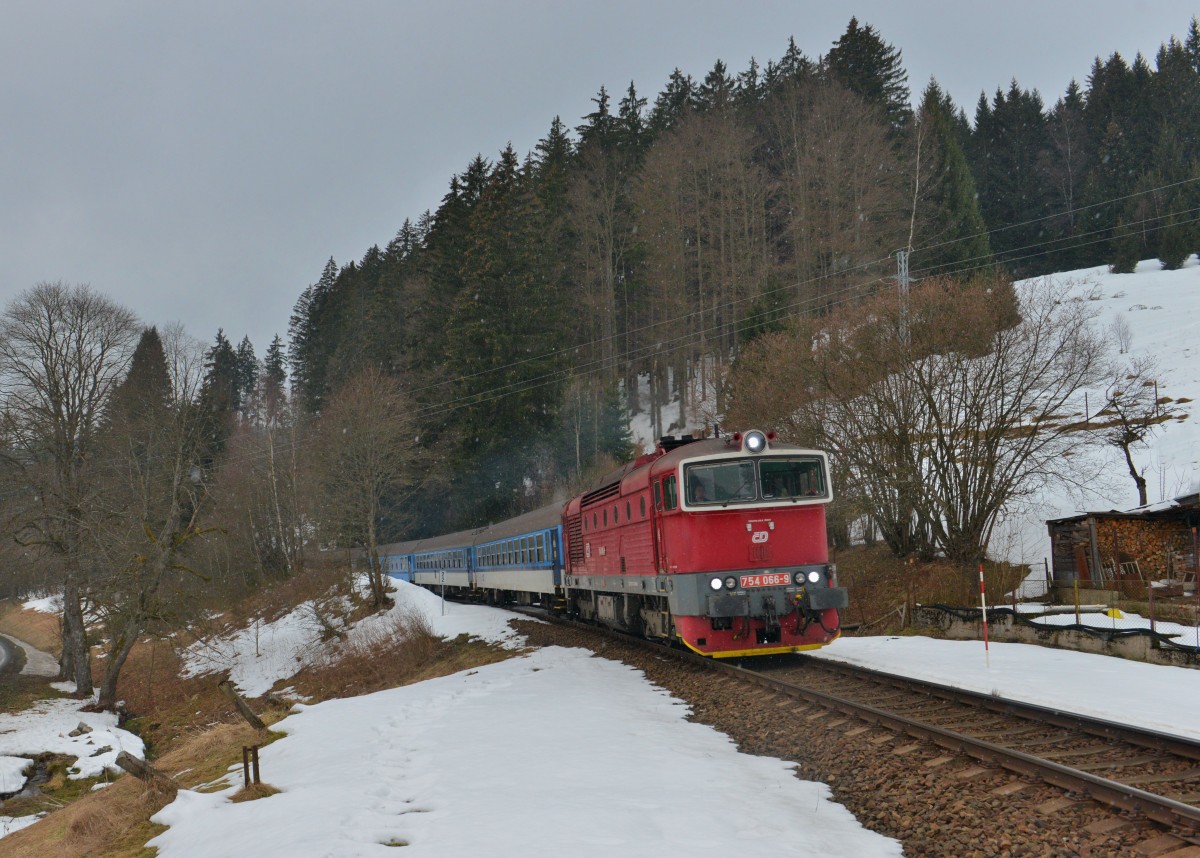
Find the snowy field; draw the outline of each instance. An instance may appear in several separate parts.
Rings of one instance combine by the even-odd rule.
[[[866,831],[829,797],[827,786],[795,778],[790,762],[740,754],[725,735],[686,720],[687,708],[633,669],[578,649],[546,648],[504,662],[403,688],[298,708],[276,727],[288,736],[262,749],[262,777],[283,792],[262,800],[235,804],[228,800],[240,784],[240,764],[232,767],[226,787],[209,795],[185,790],[155,818],[170,828],[150,843],[165,857],[391,855],[386,844],[408,843],[405,855],[541,855],[606,856],[625,851],[716,856],[736,852],[846,856],[900,855],[899,844]],[[986,662],[982,644],[909,637],[842,638],[819,657],[837,659],[1200,739],[1200,672],[1015,644],[993,644]],[[221,647],[250,689],[288,680],[287,662],[264,649],[278,644],[291,653],[291,672],[300,668],[293,653],[313,650],[303,623],[281,622],[271,637],[249,630],[223,639]],[[464,633],[516,646],[506,611],[449,603],[420,588],[398,583],[396,611],[423,612],[437,633],[450,637]],[[0,757],[57,746],[85,715],[65,710],[50,727],[42,709],[19,722],[0,723]],[[94,730],[73,752],[87,758],[98,739]],[[103,742],[125,742],[119,733]]]

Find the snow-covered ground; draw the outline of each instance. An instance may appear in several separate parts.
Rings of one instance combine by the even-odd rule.
[[[41,700],[25,712],[14,714],[0,713],[0,793],[12,793],[21,790],[25,782],[24,772],[36,755],[49,752],[76,758],[69,775],[75,778],[99,777],[107,773],[121,773],[114,761],[121,750],[142,758],[146,748],[139,737],[117,727],[116,714],[81,712],[83,702],[72,699]],[[37,817],[12,818],[0,814],[0,837],[33,823]],[[67,692],[75,689],[70,682],[56,685]]]
[[[240,765],[232,767],[226,787],[208,794],[187,790],[154,818],[170,828],[151,842],[165,858],[253,854],[259,856],[384,855],[387,845],[408,844],[405,854],[503,856],[515,854],[597,856],[633,851],[657,854],[723,855],[740,851],[853,856],[900,855],[899,844],[862,829],[829,795],[828,787],[795,778],[790,762],[739,754],[727,737],[686,719],[687,707],[632,669],[581,650],[546,648],[481,668],[403,688],[298,708],[276,727],[288,735],[261,750],[263,780],[282,791],[268,798],[235,804],[228,799],[240,786]],[[986,660],[982,643],[941,641],[912,637],[842,638],[819,656],[852,662],[1199,738],[1200,672],[1015,644],[992,644]],[[290,671],[300,668],[293,654],[312,648],[304,624],[279,622],[269,640],[259,629],[257,657],[253,630],[226,638],[221,646],[249,690],[287,679],[286,660],[267,654],[263,647],[279,645],[292,654]],[[396,584],[397,610],[422,612],[437,633],[452,637],[462,633],[516,643],[506,625],[513,615],[498,609],[446,603],[424,589]],[[53,729],[31,716],[13,731],[31,739],[1,748],[54,744],[83,716],[74,711]],[[268,672],[249,669],[258,661],[271,666]]]

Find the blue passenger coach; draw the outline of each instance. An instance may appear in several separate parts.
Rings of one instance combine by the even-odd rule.
[[[554,504],[515,518],[481,528],[453,533],[428,539],[389,544],[380,547],[381,563],[390,576],[428,587],[444,588],[458,595],[471,594],[495,603],[545,601],[559,592],[562,584],[562,549],[561,504]]]

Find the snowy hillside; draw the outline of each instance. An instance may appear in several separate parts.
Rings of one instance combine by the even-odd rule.
[[[1113,359],[1127,363],[1143,354],[1155,357],[1159,368],[1159,396],[1174,399],[1187,419],[1162,425],[1149,445],[1135,451],[1135,463],[1147,480],[1149,503],[1168,500],[1200,490],[1200,404],[1200,365],[1200,263],[1194,255],[1182,269],[1164,272],[1157,260],[1142,262],[1133,274],[1111,274],[1106,266],[1060,273],[1037,280],[1068,284],[1075,295],[1094,304],[1095,325],[1112,343]],[[1009,509],[999,522],[988,553],[995,558],[1040,566],[1050,549],[1044,520],[1090,511],[1135,508],[1139,502],[1136,488],[1118,449],[1096,447],[1091,456],[1079,460],[1080,474],[1088,488],[1086,494],[1063,487],[1049,487],[1042,495],[1020,509]],[[642,450],[653,450],[656,440],[648,414],[641,413],[631,423],[632,436]],[[702,414],[680,416],[678,402],[663,408],[663,421],[698,431],[705,423]],[[1085,392],[1092,416],[1105,391],[1101,388]],[[1080,391],[1079,416],[1083,418],[1085,391]],[[1121,354],[1122,339],[1128,346],[1128,353]]]
[[[1168,500],[1200,490],[1200,372],[1200,263],[1194,255],[1181,270],[1163,271],[1158,260],[1142,262],[1133,274],[1111,274],[1106,266],[1061,273],[1044,279],[1068,283],[1075,294],[1095,303],[1097,325],[1112,341],[1114,359],[1126,362],[1144,354],[1154,357],[1159,367],[1159,396],[1174,399],[1187,419],[1165,423],[1146,447],[1134,450],[1135,463],[1147,479],[1149,503]],[[1011,510],[998,529],[989,552],[995,557],[1039,565],[1050,552],[1045,520],[1087,511],[1128,510],[1138,506],[1138,495],[1121,454],[1114,447],[1094,450],[1094,462],[1080,462],[1081,475],[1098,474],[1098,479],[1089,479],[1087,496],[1063,487],[1049,487],[1037,503],[1022,510]],[[1115,327],[1126,327],[1128,352],[1122,355]],[[1104,390],[1087,391],[1093,412]]]

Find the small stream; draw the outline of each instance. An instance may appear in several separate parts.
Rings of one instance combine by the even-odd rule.
[[[50,772],[48,767],[41,759],[32,759],[33,767],[31,773],[27,776],[25,784],[21,790],[8,793],[0,793],[0,811],[2,811],[4,802],[13,798],[25,798],[40,795],[40,786],[46,783],[50,778]]]

